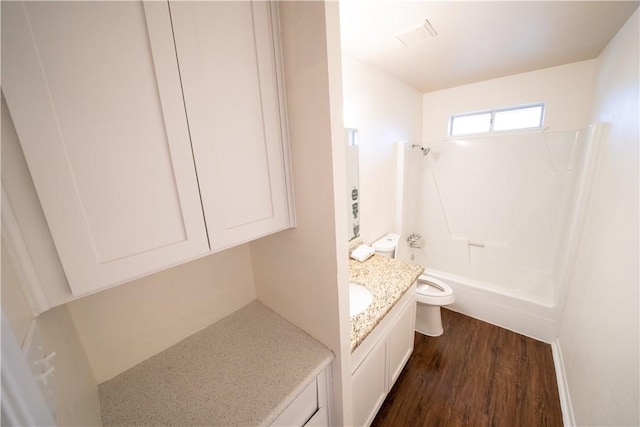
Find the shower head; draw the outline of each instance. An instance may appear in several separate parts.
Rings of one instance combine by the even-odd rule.
[[[423,154],[423,156],[425,156],[430,152],[431,148],[430,147],[426,147],[419,145],[413,144],[412,143],[411,148],[420,148]]]

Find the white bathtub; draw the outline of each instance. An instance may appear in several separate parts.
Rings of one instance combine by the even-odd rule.
[[[424,274],[441,280],[453,289],[455,297],[455,302],[446,308],[487,322],[539,340],[550,344],[557,335],[556,328],[559,311],[557,307],[529,300],[525,297],[499,292],[490,284],[444,272],[427,268]]]

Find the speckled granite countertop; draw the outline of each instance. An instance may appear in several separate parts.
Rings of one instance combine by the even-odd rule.
[[[212,426],[216,425],[237,426],[269,425],[295,398],[333,359],[333,353],[303,331],[276,314],[257,300],[241,309],[99,386],[103,425],[108,426],[153,425],[176,426]]]
[[[384,257],[376,254],[363,263],[350,258],[349,263],[350,282],[363,285],[371,291],[373,298],[371,305],[363,312],[351,318],[351,352],[369,335],[382,319],[400,299],[424,270],[421,266],[398,260]]]

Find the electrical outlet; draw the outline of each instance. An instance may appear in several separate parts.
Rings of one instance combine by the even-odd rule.
[[[57,379],[55,363],[56,352],[46,347],[40,330],[35,319],[33,319],[30,324],[22,346],[22,350],[26,360],[47,404],[52,415],[56,417],[55,384]]]

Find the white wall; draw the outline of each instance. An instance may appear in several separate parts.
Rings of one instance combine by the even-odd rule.
[[[332,350],[337,358],[333,361],[334,425],[350,424],[349,339],[347,252],[344,146],[341,112],[340,61],[337,22],[337,2],[283,2],[279,4],[287,103],[297,227],[251,243],[251,248],[258,299],[279,314],[308,333]]]
[[[422,95],[416,90],[402,83],[396,79],[360,61],[345,55],[343,59],[343,73],[344,113],[345,127],[358,129],[359,134],[360,204],[360,223],[361,237],[364,242],[370,243],[389,232],[403,232],[395,228],[400,219],[396,217],[396,203],[397,193],[396,142],[405,141],[417,144],[421,143],[422,124],[421,113]]]
[[[639,75],[639,11],[637,10],[597,59],[597,76],[590,121],[607,123],[607,138],[601,145],[586,222],[579,248],[578,257],[562,320],[559,339],[576,425],[602,426],[639,425],[640,378],[639,365],[639,207]]]
[[[595,64],[595,59],[505,77],[424,94],[423,101],[423,141],[427,143],[444,139],[447,135],[449,116],[453,114],[545,101],[545,126],[554,131],[569,130],[576,130],[584,127],[587,123],[592,92]]]
[[[45,312],[36,318],[37,327],[40,331],[45,349],[57,352],[52,362],[56,370],[52,388],[55,398],[55,422],[61,426],[94,426],[101,425],[100,405],[96,380],[69,312],[64,305]],[[28,327],[34,317],[22,291],[19,277],[14,269],[9,252],[2,242],[2,288],[1,292],[2,310],[6,315],[11,328],[19,343],[23,341]]]
[[[249,246],[244,245],[202,258],[72,302],[68,306],[98,382],[104,382],[237,310],[256,298]]]

